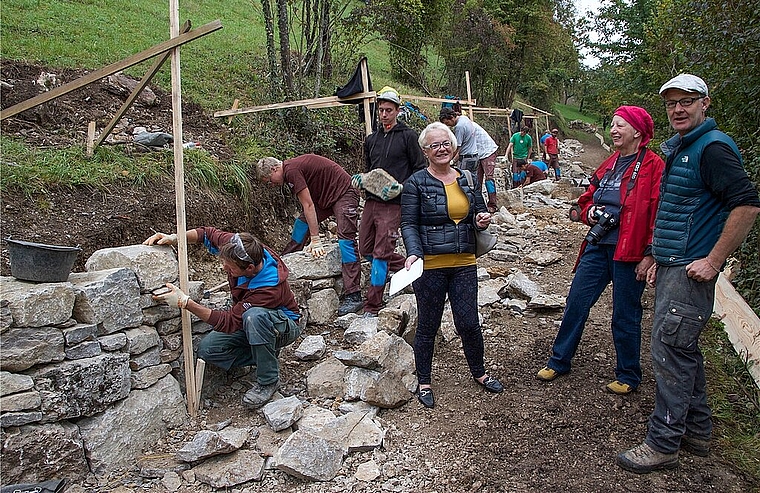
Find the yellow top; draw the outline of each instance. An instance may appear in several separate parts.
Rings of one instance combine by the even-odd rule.
[[[457,224],[467,217],[469,213],[470,202],[467,196],[456,181],[444,186],[447,199],[447,205],[449,217]],[[476,264],[476,259],[474,253],[452,253],[450,254],[428,255],[424,258],[424,269],[429,269],[470,266]]]

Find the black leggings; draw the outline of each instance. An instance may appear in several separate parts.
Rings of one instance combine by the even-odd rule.
[[[444,268],[425,270],[420,278],[413,283],[418,311],[418,323],[414,343],[415,364],[419,384],[431,384],[431,372],[435,338],[440,325],[447,293],[450,300],[455,326],[462,341],[464,353],[473,378],[479,378],[485,375],[484,360],[484,343],[481,329],[479,324],[477,298],[478,293],[477,278],[477,266]]]

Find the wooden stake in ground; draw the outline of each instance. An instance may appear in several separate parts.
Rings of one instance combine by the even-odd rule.
[[[179,273],[180,289],[185,293],[189,292],[189,272],[187,254],[184,177],[183,154],[183,142],[181,88],[180,53],[180,48],[176,47],[172,50],[171,63],[172,95],[174,164],[175,170],[176,217],[177,221]],[[182,324],[183,352],[188,413],[193,417],[197,415],[199,406],[193,358],[192,336],[190,314],[187,310],[182,310]],[[170,0],[170,34],[172,38],[180,36],[179,11],[179,0]]]
[[[467,93],[467,97],[468,101],[472,101],[471,87],[469,71],[465,71],[466,85]],[[469,108],[469,117],[471,121],[475,121],[473,119],[473,110],[471,105]]]

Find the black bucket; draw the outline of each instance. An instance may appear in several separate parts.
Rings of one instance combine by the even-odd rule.
[[[9,238],[5,240],[8,246],[12,277],[21,280],[39,282],[63,282],[67,280],[81,248],[44,244],[15,240]]]

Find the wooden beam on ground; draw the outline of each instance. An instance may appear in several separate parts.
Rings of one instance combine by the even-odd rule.
[[[146,87],[163,64],[169,57],[171,53],[167,51],[156,60],[151,67],[145,74],[124,103],[98,137],[94,145],[96,147],[100,145],[108,136],[121,118],[128,110],[139,95]],[[191,23],[188,19],[184,24],[182,28],[182,34],[187,33],[191,27]]]
[[[749,371],[756,385],[760,388],[760,319],[739,294],[723,273],[720,273],[716,284],[715,303],[714,311],[724,324],[725,330],[740,359],[747,361]]]
[[[299,107],[303,106],[310,107],[325,103],[338,103],[334,105],[336,106],[347,104],[357,104],[354,102],[348,102],[354,99],[365,98],[375,98],[376,92],[364,92],[354,94],[345,98],[341,98],[334,96],[306,99],[305,100],[291,101],[280,103],[274,103],[265,105],[218,111],[214,113],[214,117],[218,118],[265,111],[295,107]]]
[[[187,250],[185,203],[183,137],[181,87],[180,48],[177,44],[171,53],[172,106],[173,122],[173,140],[174,156],[176,212],[178,239],[177,243],[178,251],[180,289],[185,293],[189,293],[189,272]],[[198,415],[199,405],[197,397],[196,383],[190,314],[189,310],[181,310],[183,350],[187,405],[190,416],[194,417]],[[179,0],[170,0],[170,35],[172,39],[181,37],[179,19]]]
[[[215,20],[195,30],[168,40],[136,54],[97,70],[75,80],[44,93],[21,102],[9,108],[0,111],[0,121],[66,94],[107,76],[123,70],[172,49],[222,28],[221,21]]]

